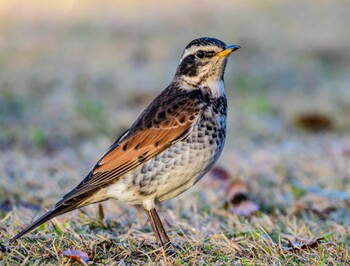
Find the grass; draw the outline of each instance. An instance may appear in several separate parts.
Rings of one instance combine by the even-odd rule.
[[[132,264],[193,265],[344,265],[350,263],[350,134],[348,76],[350,47],[348,43],[346,0],[310,4],[303,1],[278,1],[222,2],[220,6],[211,1],[166,3],[156,0],[144,2],[87,1],[59,1],[50,4],[42,0],[33,0],[30,5],[15,1],[0,1],[0,27],[3,37],[0,46],[0,184],[0,263],[4,265],[56,265],[79,264],[62,255],[69,249],[84,251],[89,257],[89,264],[114,265]],[[101,209],[96,205],[58,217],[15,243],[9,253],[5,247],[9,239],[41,214],[78,183],[105,150],[137,117],[140,112],[171,79],[183,47],[192,39],[204,35],[215,36],[227,42],[235,42],[243,47],[229,60],[225,78],[229,105],[228,136],[225,150],[218,163],[226,176],[219,178],[212,172],[188,192],[158,207],[171,240],[182,248],[175,257],[167,257],[157,246],[150,224],[142,210],[113,201],[104,202]],[[317,119],[331,126],[321,128]]]
[[[190,216],[181,218],[171,210],[162,212],[162,217],[171,224],[172,228],[169,232],[172,240],[183,248],[174,258],[167,257],[157,248],[150,226],[143,214],[138,221],[131,218],[135,211],[126,210],[122,218],[124,224],[116,222],[111,217],[102,222],[91,214],[87,215],[80,213],[67,218],[60,218],[53,222],[54,226],[40,228],[34,236],[26,237],[14,246],[12,252],[3,259],[5,263],[26,263],[38,265],[45,264],[67,263],[69,261],[59,252],[68,248],[81,250],[87,253],[91,261],[111,265],[123,262],[127,264],[132,263],[157,262],[179,265],[188,264],[244,264],[248,265],[265,264],[315,264],[319,265],[328,264],[345,264],[349,262],[349,250],[347,244],[349,240],[348,227],[341,225],[329,218],[325,219],[311,212],[306,212],[299,215],[293,214],[284,214],[277,212],[270,214],[258,213],[248,220],[232,215],[221,209],[214,209],[207,212],[196,213],[192,211]],[[288,241],[303,243],[323,237],[324,239],[317,247],[293,250]],[[18,222],[14,213],[3,219],[4,224],[17,228]]]

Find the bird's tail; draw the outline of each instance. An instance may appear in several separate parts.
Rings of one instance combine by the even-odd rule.
[[[53,209],[49,211],[39,218],[29,226],[19,233],[12,238],[9,242],[10,245],[12,243],[24,235],[28,233],[36,228],[42,224],[59,215],[63,214],[72,210],[77,206],[56,205]]]

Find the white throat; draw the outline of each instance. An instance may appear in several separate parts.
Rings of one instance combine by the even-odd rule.
[[[186,82],[184,83],[187,84],[183,87],[187,87],[190,89],[197,89],[198,87],[204,88],[205,87],[209,87],[214,97],[226,96],[225,95],[225,91],[224,84],[223,80],[218,80],[213,78],[209,78],[204,82],[201,83],[199,87],[198,85],[195,83],[199,81],[193,79],[193,77],[182,76],[182,80]]]
[[[225,95],[225,91],[224,84],[223,80],[207,80],[209,81],[205,84],[203,85],[210,87],[210,88],[212,92],[214,97],[226,96]]]

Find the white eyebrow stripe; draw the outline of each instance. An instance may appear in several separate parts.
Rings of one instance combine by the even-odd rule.
[[[193,54],[197,51],[200,50],[208,51],[208,50],[216,52],[218,52],[222,50],[221,48],[212,45],[208,45],[206,46],[193,46],[189,48],[186,49],[183,54],[179,63],[180,65],[184,58],[186,58],[188,55]]]

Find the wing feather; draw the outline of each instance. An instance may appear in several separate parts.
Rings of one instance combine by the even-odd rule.
[[[115,143],[99,161],[86,178],[72,191],[65,196],[59,204],[84,194],[118,181],[120,177],[138,166],[144,162],[154,157],[176,142],[186,137],[188,133],[200,114],[200,110],[194,106],[181,106],[177,111],[170,114],[166,114],[162,120],[157,119],[157,114],[163,106],[159,106],[157,111],[151,110],[148,115],[153,114],[151,117],[147,117],[143,121],[150,118],[152,122],[150,127],[143,127],[138,126],[139,130],[130,129],[128,133],[123,137],[119,143]]]

